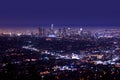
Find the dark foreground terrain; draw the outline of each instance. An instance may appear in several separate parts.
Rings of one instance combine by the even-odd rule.
[[[4,36],[0,37],[0,80],[120,80],[120,58],[119,60],[120,52],[120,48],[119,50],[120,44],[120,39],[114,38],[109,38],[89,39],[73,40],[67,39],[47,38],[32,37],[28,36],[14,37],[2,37]],[[102,57],[98,57],[101,56],[102,54]]]

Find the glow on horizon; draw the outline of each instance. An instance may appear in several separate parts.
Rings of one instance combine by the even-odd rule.
[[[37,31],[38,33],[37,28],[0,28],[0,33],[4,33],[9,34],[9,33],[13,34],[20,33],[26,34],[27,33],[32,33],[30,32],[34,33],[37,33]]]
[[[22,33],[24,34],[29,33],[38,33],[38,28],[41,27],[45,27],[47,29],[51,27],[49,26],[50,27],[46,26],[41,26],[29,27],[25,26],[27,27],[0,27],[0,33],[13,33],[11,34]],[[109,28],[97,26],[96,27],[92,26],[94,27],[90,26],[54,26],[54,29],[63,28],[65,27],[66,28],[76,29],[75,28],[77,29],[78,28],[82,30],[88,30],[92,32],[99,31],[99,30],[112,29],[120,29],[120,27],[115,27],[117,28],[113,27],[110,28],[108,27]]]

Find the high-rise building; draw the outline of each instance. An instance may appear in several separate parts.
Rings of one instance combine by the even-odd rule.
[[[48,35],[53,35],[54,33],[54,24],[51,24],[51,28],[50,26]]]
[[[40,38],[42,35],[42,28],[40,26],[38,29],[38,34]]]
[[[38,32],[39,37],[45,37],[46,36],[46,32],[45,28],[41,27],[39,27]]]
[[[60,27],[58,30],[58,36],[61,37],[62,35],[62,29]]]
[[[51,30],[53,30],[54,24],[51,24]]]

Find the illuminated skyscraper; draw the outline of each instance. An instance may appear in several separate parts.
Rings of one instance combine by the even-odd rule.
[[[54,34],[54,24],[51,24],[50,30],[49,34]]]
[[[39,27],[38,31],[39,37],[45,37],[46,35],[46,30],[42,27],[43,28]]]
[[[42,35],[42,28],[40,26],[38,29],[38,34],[40,38]]]
[[[53,30],[54,24],[51,24],[51,30]]]

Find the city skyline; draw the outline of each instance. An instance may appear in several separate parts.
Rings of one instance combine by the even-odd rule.
[[[48,24],[50,25],[45,26],[47,25],[43,25],[29,26],[25,27],[24,25],[24,27],[19,25],[19,28],[18,26],[14,26],[13,28],[13,26],[9,27],[0,27],[0,32],[3,33],[11,33],[9,32],[16,33],[20,33],[18,32],[24,33],[28,32],[28,33],[32,32],[36,33],[36,30],[38,33],[38,28],[50,29],[52,24]],[[86,25],[82,26],[75,26],[61,25],[57,25],[53,24],[53,26],[54,30],[66,28],[70,28],[74,30],[74,29],[78,29],[83,28],[83,30],[87,31],[96,32],[102,30],[116,29],[120,29],[120,27],[118,26],[108,26],[110,27],[106,26],[90,26]]]

